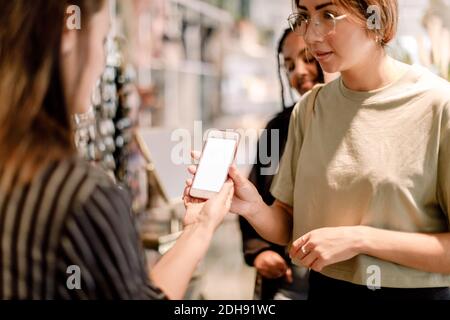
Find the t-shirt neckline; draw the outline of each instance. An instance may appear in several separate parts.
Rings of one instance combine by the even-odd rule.
[[[417,80],[419,71],[416,66],[412,65],[396,80],[389,84],[383,87],[376,89],[368,91],[358,91],[352,90],[346,87],[343,81],[342,77],[339,77],[339,88],[343,96],[353,101],[362,103],[363,104],[369,104],[370,102],[368,100],[376,96],[384,96],[388,95],[392,88],[396,88],[401,84]]]

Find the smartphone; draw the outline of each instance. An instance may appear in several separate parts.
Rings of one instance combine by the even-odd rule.
[[[240,137],[239,133],[235,132],[215,130],[208,131],[207,137],[197,169],[190,192],[190,196],[202,199],[209,199],[221,190],[228,176],[229,169],[235,159],[239,143]]]

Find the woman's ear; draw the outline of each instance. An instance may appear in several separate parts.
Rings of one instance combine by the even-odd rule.
[[[61,56],[65,56],[69,54],[75,50],[77,43],[77,34],[78,30],[70,30],[65,27],[64,27],[61,40]]]

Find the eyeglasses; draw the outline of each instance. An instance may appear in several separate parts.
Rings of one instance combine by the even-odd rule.
[[[320,36],[324,37],[329,35],[335,32],[337,22],[347,17],[347,15],[345,14],[337,17],[331,13],[326,11],[321,11],[317,15],[310,17],[304,13],[294,13],[289,16],[288,21],[289,25],[293,32],[294,32],[301,36],[305,36],[308,30],[310,23],[315,27],[316,33]]]

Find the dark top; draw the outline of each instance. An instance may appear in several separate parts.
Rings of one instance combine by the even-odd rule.
[[[0,299],[165,299],[164,294],[150,283],[145,260],[131,212],[131,201],[128,193],[120,189],[101,171],[91,166],[81,159],[75,158],[54,163],[37,175],[28,185],[15,187],[7,194],[0,192]],[[76,287],[77,267],[79,271],[81,289],[70,289]]]
[[[270,130],[279,130],[279,157],[280,159],[287,141],[290,118],[294,107],[290,107],[275,116],[268,124],[266,128],[267,135],[263,134],[259,141],[257,149],[257,162],[253,167],[249,178],[255,185],[260,194],[267,205],[272,205],[275,199],[270,193],[270,189],[274,175],[261,175],[261,169],[273,166],[278,169],[278,159],[273,159],[277,161],[276,165],[271,162],[265,164],[264,157],[266,156],[271,157],[272,140]],[[240,225],[242,233],[244,258],[246,262],[249,266],[254,266],[254,261],[257,255],[264,251],[269,250],[275,251],[285,258],[286,261],[290,263],[290,260],[285,252],[285,247],[274,244],[267,241],[260,237],[250,224],[240,216]]]

